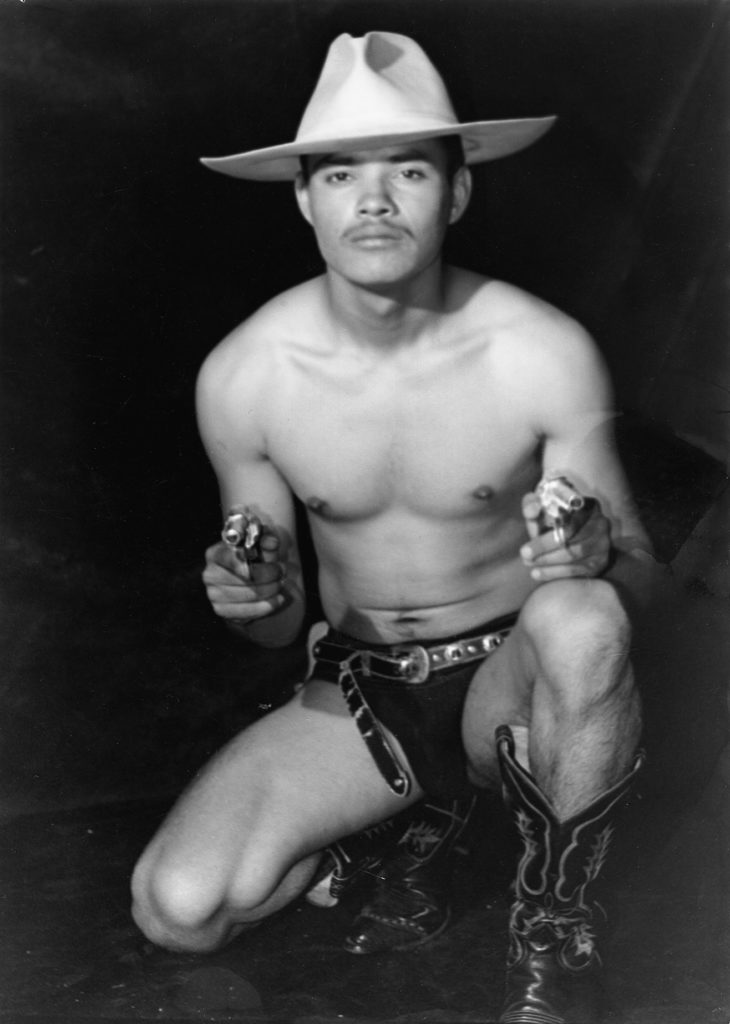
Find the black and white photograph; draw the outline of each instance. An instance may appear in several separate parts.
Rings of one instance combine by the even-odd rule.
[[[1,1024],[223,1021],[251,1024],[730,1024],[730,606],[729,61],[728,0],[0,0],[0,452],[0,716]]]

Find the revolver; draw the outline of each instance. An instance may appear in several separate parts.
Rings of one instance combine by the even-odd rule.
[[[221,537],[225,544],[235,550],[238,558],[249,563],[261,560],[261,548],[260,544],[263,532],[263,525],[260,519],[246,507],[242,509],[232,509],[227,516],[221,533]]]
[[[536,492],[540,505],[540,513],[538,519],[540,534],[552,530],[556,542],[562,546],[566,546],[567,542],[585,522],[593,502],[582,495],[565,476],[546,476],[537,485]]]

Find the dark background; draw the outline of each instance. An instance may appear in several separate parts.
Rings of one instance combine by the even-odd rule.
[[[236,646],[209,611],[199,581],[203,550],[217,535],[220,513],[215,483],[197,439],[192,398],[196,370],[214,343],[270,296],[321,269],[316,250],[287,185],[239,182],[201,168],[197,158],[290,141],[333,36],[377,29],[403,32],[417,38],[443,73],[463,120],[558,113],[559,124],[541,143],[519,155],[476,169],[473,207],[448,244],[452,260],[514,282],[563,307],[593,331],[614,373],[621,409],[622,448],[661,554],[672,560],[720,490],[728,460],[730,369],[727,341],[726,3],[609,0],[239,0],[235,2],[95,2],[2,0],[0,11],[2,78],[2,539],[3,585],[0,809],[22,810],[170,794],[242,719],[237,696],[246,686],[278,688],[281,679],[262,679],[260,655]],[[302,658],[297,648],[282,654],[282,679]]]

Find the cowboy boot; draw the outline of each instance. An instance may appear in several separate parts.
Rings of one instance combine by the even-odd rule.
[[[451,917],[450,890],[457,842],[467,824],[475,802],[475,797],[461,800],[454,800],[444,805],[428,802],[417,805],[416,813],[411,813],[407,826],[400,836],[392,855],[384,861],[376,878],[374,893],[356,918],[344,942],[345,951],[357,954],[377,953],[389,950],[401,950],[420,945],[440,934],[447,926]]]
[[[344,896],[352,892],[359,886],[374,879],[384,860],[397,841],[399,833],[396,827],[397,818],[391,818],[372,827],[345,837],[327,847],[324,853],[317,872],[305,896],[308,902],[318,907],[329,908],[336,906]]]
[[[552,807],[532,777],[515,759],[514,741],[510,727],[502,726],[497,729],[497,747],[507,801],[512,810],[525,848],[518,866],[511,912],[506,994],[500,1024],[589,1024],[600,1019],[600,1010],[605,1007],[601,982],[601,961],[596,945],[597,913],[606,918],[599,904],[589,898],[588,890],[603,867],[613,830],[612,818],[640,767],[644,756],[639,753],[630,774],[578,814],[563,823],[558,820]]]

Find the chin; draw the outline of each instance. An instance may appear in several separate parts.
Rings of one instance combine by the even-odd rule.
[[[391,290],[401,285],[407,284],[418,277],[426,268],[428,264],[414,266],[411,262],[393,262],[393,263],[365,268],[361,265],[344,267],[338,271],[351,284],[372,290]]]

